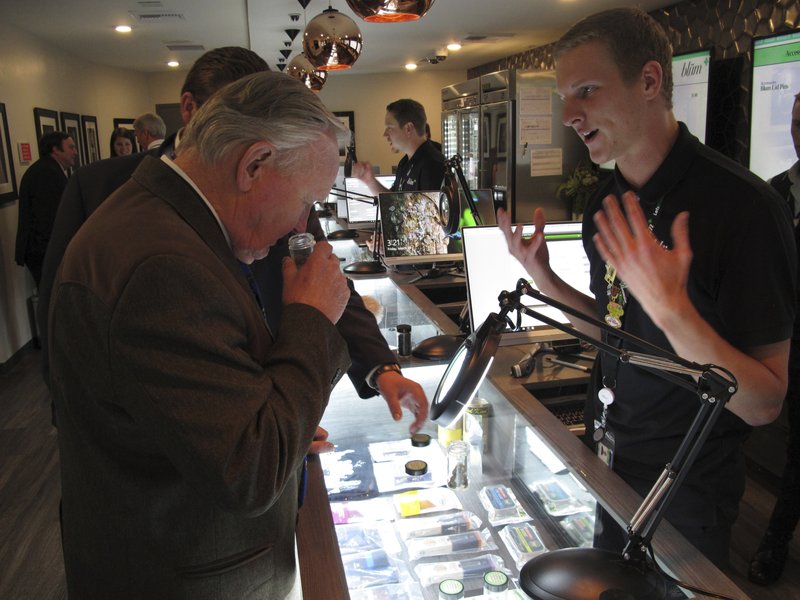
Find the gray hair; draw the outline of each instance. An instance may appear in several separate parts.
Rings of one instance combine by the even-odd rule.
[[[664,29],[648,14],[638,8],[619,8],[604,11],[588,16],[571,27],[555,45],[554,56],[556,63],[565,52],[589,42],[599,41],[607,47],[625,83],[629,84],[641,74],[642,67],[649,61],[659,62],[663,73],[662,78],[661,93],[666,100],[668,108],[672,108],[673,79],[672,74],[672,47]]]
[[[340,146],[346,145],[350,136],[350,130],[327,109],[320,99],[301,82],[283,73],[264,71],[247,76],[227,85],[213,95],[197,112],[186,127],[178,148],[178,154],[193,147],[205,163],[213,165],[229,157],[243,146],[266,140],[277,149],[277,167],[292,168],[310,145],[317,141],[321,135],[329,135],[337,140]]]
[[[161,117],[152,113],[144,113],[134,120],[133,126],[135,132],[146,131],[153,137],[163,139],[166,134],[166,127],[165,123]]]

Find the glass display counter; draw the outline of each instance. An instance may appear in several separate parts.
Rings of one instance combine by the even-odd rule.
[[[508,369],[525,351],[519,347],[501,347],[490,375],[477,394],[485,402],[486,414],[466,415],[467,429],[458,430],[470,448],[466,489],[450,489],[447,484],[461,483],[448,464],[444,447],[460,434],[440,430],[430,421],[422,430],[432,438],[428,446],[414,446],[409,435],[410,416],[394,423],[382,398],[359,399],[346,379],[337,386],[321,423],[337,446],[335,454],[310,460],[309,496],[299,518],[298,540],[304,598],[435,599],[442,579],[460,579],[465,588],[464,598],[482,596],[484,572],[501,571],[510,579],[506,598],[525,598],[516,587],[521,565],[538,553],[565,547],[591,545],[594,510],[598,502],[624,527],[642,500],[598,458],[529,392],[541,381],[574,383],[586,377],[569,368],[536,369],[528,379],[512,379]],[[683,581],[736,599],[748,597],[664,521],[652,541],[662,569]],[[388,278],[358,281],[359,291],[380,298],[385,310],[382,328],[392,344],[393,310],[410,310],[408,299]],[[419,382],[432,399],[445,365],[404,366],[404,375]],[[413,325],[427,336],[424,321]],[[426,468],[420,471],[418,461],[424,461]]]

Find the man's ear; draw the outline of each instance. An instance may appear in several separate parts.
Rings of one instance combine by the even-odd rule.
[[[240,191],[245,192],[250,191],[255,182],[260,178],[264,176],[264,171],[271,166],[274,161],[275,151],[274,147],[269,143],[265,141],[259,141],[248,146],[239,161],[237,167],[237,184]]]
[[[181,94],[180,101],[180,109],[181,115],[184,125],[187,125],[191,119],[194,113],[199,108],[191,92],[185,92]]]
[[[642,69],[642,75],[643,89],[646,99],[650,100],[656,98],[661,92],[663,81],[663,73],[661,65],[656,61],[650,61],[646,62]]]

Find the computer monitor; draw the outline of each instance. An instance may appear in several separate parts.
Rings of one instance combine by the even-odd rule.
[[[344,188],[346,192],[353,192],[360,195],[348,196],[346,200],[347,213],[346,218],[350,228],[358,228],[371,227],[374,225],[376,216],[376,208],[374,204],[370,204],[369,198],[363,196],[373,196],[366,184],[359,179],[350,177],[345,179]],[[394,182],[396,176],[392,175],[380,175],[375,178],[385,187],[390,188]]]
[[[477,330],[491,312],[497,313],[500,309],[498,298],[501,291],[513,291],[519,278],[531,279],[521,264],[510,254],[502,231],[496,226],[464,227],[462,233],[470,322],[473,331]],[[580,222],[555,222],[546,224],[545,231],[551,266],[556,273],[569,284],[585,294],[592,296],[589,285],[590,280],[589,265],[582,243]],[[568,335],[529,316],[522,314],[520,331],[506,333],[502,335],[501,345],[565,339]],[[523,304],[557,321],[568,324],[569,320],[561,311],[545,305],[530,297],[522,297]],[[535,229],[531,223],[523,226],[523,235],[532,235]],[[516,322],[516,312],[509,316]]]
[[[790,132],[791,116],[795,95],[800,92],[800,33],[795,32],[753,39],[753,57],[750,132],[750,152],[749,169],[764,179],[770,178],[788,169],[798,159]]]
[[[440,214],[439,190],[433,191],[412,191],[383,193],[379,195],[382,251],[385,263],[390,266],[415,264],[420,265],[431,263],[463,260],[460,231],[449,235],[445,231],[448,216]]]

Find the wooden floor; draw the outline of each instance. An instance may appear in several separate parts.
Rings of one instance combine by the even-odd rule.
[[[59,600],[66,597],[58,524],[59,477],[56,433],[50,423],[50,401],[39,371],[39,353],[33,350],[24,353],[18,362],[0,374],[0,600]],[[790,559],[782,580],[768,589],[750,583],[743,575],[764,529],[774,501],[774,494],[751,478],[741,508],[740,518],[735,529],[731,555],[735,572],[729,573],[735,582],[755,600],[800,600],[800,544],[797,536],[791,547]]]

